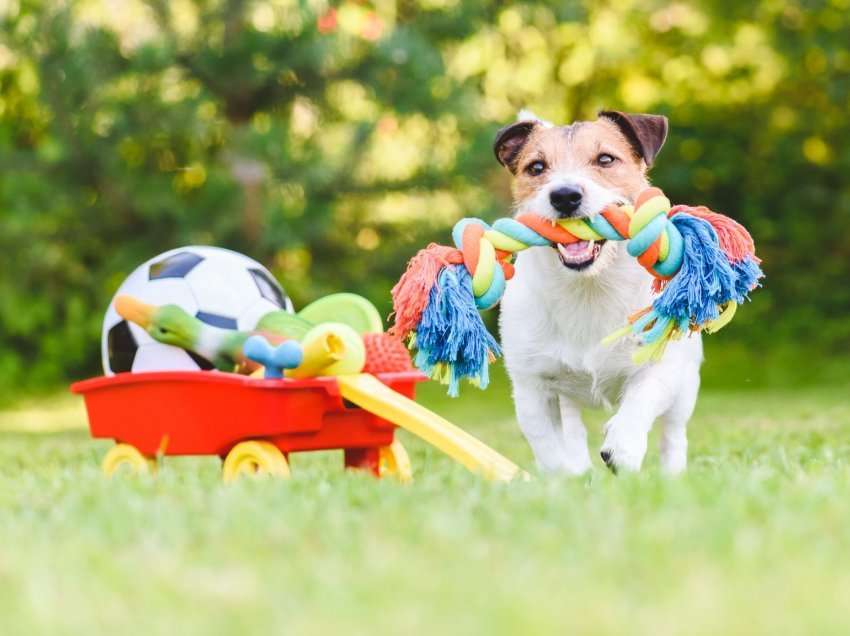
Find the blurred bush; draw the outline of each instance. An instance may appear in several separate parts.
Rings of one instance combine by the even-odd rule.
[[[388,290],[412,252],[428,240],[447,240],[447,229],[460,216],[495,217],[509,209],[508,179],[492,159],[490,144],[494,131],[526,106],[557,122],[592,117],[602,107],[665,113],[672,120],[672,133],[653,176],[675,201],[701,203],[734,215],[753,231],[769,278],[766,287],[723,336],[764,348],[780,340],[835,350],[850,345],[848,263],[850,259],[850,13],[850,0],[825,2],[581,3],[378,0],[371,2],[192,0],[15,0],[0,3],[0,373],[5,389],[47,386],[97,371],[100,319],[113,290],[137,264],[160,251],[186,243],[213,243],[248,253],[270,265],[298,304],[342,288],[367,294],[388,313]]]

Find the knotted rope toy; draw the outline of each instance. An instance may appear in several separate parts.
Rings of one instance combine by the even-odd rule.
[[[660,359],[668,342],[691,332],[713,333],[726,325],[763,276],[750,234],[734,220],[705,207],[673,206],[660,189],[652,187],[639,194],[634,207],[611,205],[592,218],[554,220],[531,214],[499,219],[491,226],[477,218],[464,218],[455,225],[452,234],[455,247],[432,244],[413,257],[392,292],[395,323],[390,333],[409,340],[409,346],[416,351],[414,364],[433,378],[448,384],[450,395],[458,395],[460,379],[468,378],[483,388],[488,384],[488,364],[500,354],[500,347],[486,328],[477,310],[494,307],[503,295],[506,283],[514,274],[513,260],[516,253],[531,247],[591,240],[628,241],[627,250],[654,277],[653,288],[658,295],[651,305],[628,317],[628,324],[602,341],[607,344],[631,333],[641,345],[632,356],[639,363]]]

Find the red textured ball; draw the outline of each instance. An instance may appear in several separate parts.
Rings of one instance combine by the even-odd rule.
[[[414,370],[408,349],[401,340],[386,333],[368,333],[363,335],[363,339],[366,351],[366,361],[363,371],[367,373],[396,372]]]

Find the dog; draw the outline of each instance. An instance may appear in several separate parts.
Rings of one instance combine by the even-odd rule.
[[[651,277],[618,241],[583,241],[573,244],[530,248],[517,255],[514,279],[509,281],[501,303],[500,328],[505,364],[511,380],[518,423],[542,472],[581,475],[592,467],[581,409],[602,407],[615,412],[606,423],[600,455],[611,471],[639,471],[646,454],[650,429],[657,418],[661,421],[660,462],[665,473],[678,474],[687,466],[687,425],[696,404],[703,356],[699,334],[669,343],[661,361],[638,366],[630,357],[637,343],[625,339],[615,346],[601,345],[601,340],[624,324],[627,316],[652,303]],[[669,124],[664,116],[604,111],[595,119],[558,127],[524,112],[518,121],[498,131],[494,144],[495,158],[513,174],[512,187],[515,213],[532,213],[553,219],[593,217],[610,204],[634,203],[638,194],[649,185],[647,173],[666,140]]]

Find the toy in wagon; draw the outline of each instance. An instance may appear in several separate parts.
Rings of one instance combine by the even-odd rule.
[[[282,287],[266,268],[246,256],[221,248],[190,246],[163,253],[138,267],[119,288],[105,315],[102,339],[104,376],[73,384],[72,391],[84,395],[92,436],[116,441],[103,460],[103,471],[109,475],[125,467],[137,472],[153,472],[161,455],[217,455],[223,458],[223,477],[227,482],[243,474],[289,475],[288,454],[301,451],[343,449],[345,466],[408,480],[412,470],[405,449],[394,435],[396,427],[406,428],[471,470],[489,479],[507,480],[526,475],[517,466],[468,433],[413,401],[416,384],[426,378],[414,368],[402,342],[384,332],[379,313],[367,299],[345,292],[321,298],[296,313]]]

